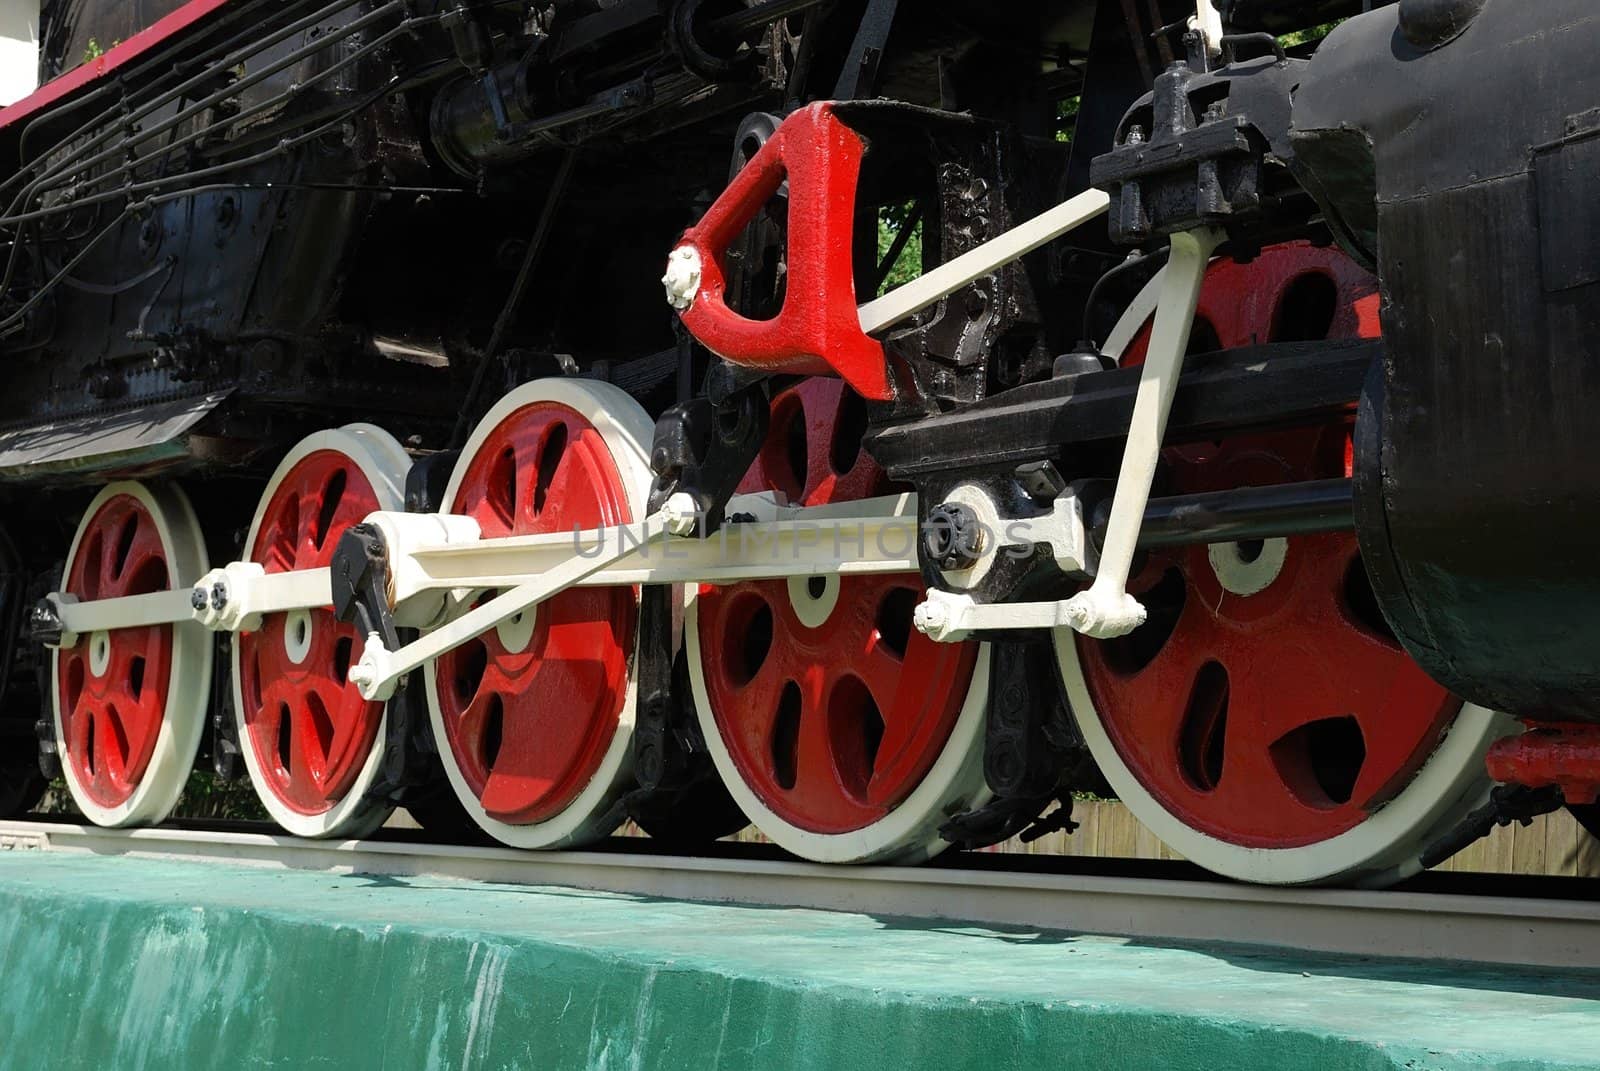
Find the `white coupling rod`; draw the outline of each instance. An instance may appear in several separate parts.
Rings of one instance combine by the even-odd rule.
[[[331,604],[329,570],[324,568],[268,574],[256,563],[235,563],[202,575],[193,586],[137,595],[82,601],[67,593],[52,592],[44,598],[55,607],[62,626],[61,646],[73,646],[78,636],[96,632],[194,622],[214,631],[251,631],[258,627],[262,615],[290,610],[321,607]]]

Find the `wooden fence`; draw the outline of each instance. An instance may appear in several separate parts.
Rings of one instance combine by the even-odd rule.
[[[1527,827],[1516,824],[1496,828],[1491,834],[1457,854],[1438,869],[1452,871],[1578,876],[1600,876],[1600,842],[1583,829],[1564,809],[1534,818]],[[1131,815],[1121,803],[1110,801],[1077,801],[1073,817],[1082,824],[1074,833],[1053,832],[1028,845],[1015,840],[996,847],[998,851],[1046,854],[1130,858],[1182,858],[1161,843]]]
[[[1491,834],[1456,855],[1438,869],[1448,871],[1565,876],[1600,876],[1600,842],[1583,829],[1565,809],[1535,818],[1528,826],[1516,824],[1496,828]],[[1178,859],[1182,857],[1160,842],[1118,801],[1079,800],[1074,803],[1074,819],[1081,824],[1072,834],[1056,831],[1026,845],[1016,838],[989,850],[1012,853],[1147,859]],[[751,828],[732,838],[743,841],[760,841],[766,839]]]

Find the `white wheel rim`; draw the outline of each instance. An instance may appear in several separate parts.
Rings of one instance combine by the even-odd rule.
[[[326,812],[309,815],[291,808],[267,787],[267,776],[246,721],[239,643],[232,644],[231,669],[236,730],[240,749],[256,795],[274,822],[294,835],[311,838],[361,837],[379,828],[394,809],[391,803],[366,797],[382,770],[388,718],[386,711],[379,723],[370,754],[345,796]],[[352,460],[371,485],[382,510],[403,509],[405,476],[411,461],[401,444],[381,428],[368,424],[352,424],[312,434],[295,445],[276,469],[262,492],[246,538],[246,549],[254,547],[267,508],[281,483],[301,460],[320,451],[336,452]],[[298,664],[310,647],[309,628],[298,660],[292,647],[287,653]]]
[[[1238,846],[1193,829],[1168,811],[1138,781],[1115,747],[1091,698],[1077,650],[1076,633],[1060,628],[1054,635],[1055,651],[1071,707],[1087,746],[1105,778],[1131,813],[1160,839],[1188,859],[1215,872],[1244,881],[1269,884],[1302,884],[1350,880],[1381,884],[1419,872],[1421,852],[1487,799],[1491,783],[1484,770],[1483,756],[1490,744],[1518,728],[1513,720],[1474,704],[1464,704],[1441,742],[1409,782],[1394,798],[1358,825],[1323,842],[1298,847],[1266,849]]]
[[[459,800],[479,827],[504,844],[522,848],[557,848],[589,843],[607,836],[619,823],[612,806],[633,785],[632,752],[637,685],[634,664],[630,661],[625,697],[611,743],[589,782],[563,810],[543,821],[522,825],[504,822],[489,815],[467,781],[449,744],[439,696],[435,663],[422,667],[430,720],[446,774]],[[545,402],[563,405],[579,413],[596,429],[609,451],[625,489],[632,518],[645,517],[652,478],[648,450],[655,424],[636,400],[620,388],[599,381],[565,378],[540,380],[524,384],[503,397],[474,429],[448,482],[443,502],[453,504],[471,461],[490,434],[510,415],[530,404]]]
[[[214,644],[210,633],[196,622],[180,622],[172,627],[172,659],[167,700],[153,753],[137,788],[124,803],[112,808],[95,803],[79,780],[68,754],[61,706],[60,651],[51,654],[51,705],[58,754],[63,755],[62,770],[67,789],[83,815],[98,826],[117,827],[159,823],[167,817],[178,802],[193,766],[204,729],[209,699]],[[176,486],[151,487],[132,481],[109,484],[90,502],[69,548],[67,563],[75,562],[88,524],[106,502],[122,494],[136,499],[152,517],[167,559],[169,589],[189,588],[209,567],[202,531],[188,497]]]

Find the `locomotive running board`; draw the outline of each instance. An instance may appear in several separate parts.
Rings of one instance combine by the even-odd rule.
[[[107,414],[98,414],[0,432],[0,476],[8,480],[25,480],[66,473],[76,475],[109,473],[127,474],[152,469],[189,456],[185,435],[229,396],[231,389],[193,397],[156,403]]]

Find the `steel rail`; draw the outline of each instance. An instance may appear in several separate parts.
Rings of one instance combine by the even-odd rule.
[[[1486,963],[1553,969],[1592,968],[1600,936],[1600,903],[1592,899],[1527,898],[1463,893],[1267,887],[1208,880],[1044,873],[1004,868],[1006,856],[982,856],[984,866],[846,867],[764,858],[718,858],[649,854],[610,850],[526,852],[503,848],[431,845],[388,840],[311,841],[278,834],[171,829],[119,830],[40,821],[0,821],[0,849],[46,851],[408,877],[428,877],[525,885],[571,887],[629,895],[853,912],[974,924],[1125,936],[1134,939],[1267,946],[1304,952]]]

